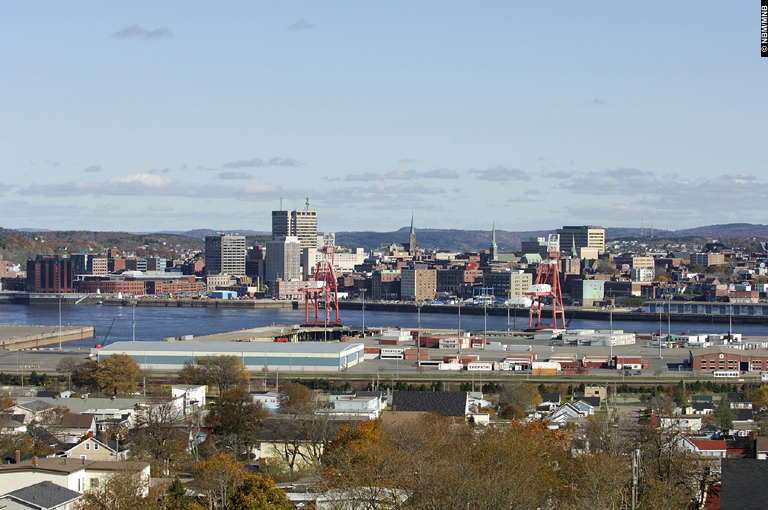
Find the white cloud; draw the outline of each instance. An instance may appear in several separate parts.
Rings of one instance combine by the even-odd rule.
[[[498,167],[481,170],[473,169],[469,170],[468,173],[478,175],[477,179],[497,182],[504,182],[525,180],[524,181],[530,180],[530,176],[524,171],[517,169],[508,169],[500,166]]]
[[[302,19],[285,27],[289,31],[297,31],[308,30],[316,27],[316,25],[306,20]]]
[[[150,40],[168,37],[172,37],[173,35],[168,28],[162,27],[150,30],[144,28],[136,24],[121,30],[113,34],[112,36],[118,38],[137,38],[146,40]]]

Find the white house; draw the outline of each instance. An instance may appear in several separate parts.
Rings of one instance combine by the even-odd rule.
[[[259,392],[251,393],[254,402],[261,403],[262,409],[274,413],[279,410],[280,397],[281,397],[279,392]]]
[[[81,493],[92,487],[98,487],[105,478],[115,473],[128,470],[136,470],[146,482],[148,492],[150,473],[150,464],[145,462],[138,462],[92,461],[85,459],[57,458],[34,458],[19,463],[0,466],[0,494],[4,494],[39,482],[50,481],[56,484]]]
[[[184,415],[195,412],[200,409],[204,408],[206,404],[206,385],[174,385],[171,389],[171,393],[173,400],[183,396],[183,413]]]

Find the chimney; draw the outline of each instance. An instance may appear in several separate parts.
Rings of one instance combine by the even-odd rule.
[[[394,404],[392,407],[392,412],[395,413],[396,411],[396,407]]]
[[[21,461],[20,450],[16,450],[15,453],[15,464],[19,464]]]
[[[102,433],[102,443],[107,446],[108,446],[108,435],[106,430],[105,429]]]
[[[38,465],[38,458],[35,454],[32,459],[32,466],[37,467]]]

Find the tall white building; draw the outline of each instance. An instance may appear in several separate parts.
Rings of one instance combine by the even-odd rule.
[[[284,236],[266,243],[266,262],[265,279],[267,283],[274,282],[281,278],[283,281],[298,280],[302,278],[300,262],[301,254],[301,244],[299,238],[295,236]]]
[[[205,270],[206,274],[211,274],[246,275],[245,266],[246,245],[245,236],[226,235],[206,236],[205,241]]]
[[[272,239],[275,240],[285,237],[297,237],[300,241],[302,249],[318,247],[317,236],[317,211],[313,210],[309,210],[307,204],[307,208],[303,210],[288,210],[272,211]]]

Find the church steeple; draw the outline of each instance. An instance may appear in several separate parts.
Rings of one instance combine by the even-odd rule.
[[[411,255],[415,255],[418,249],[418,245],[416,241],[416,235],[414,225],[414,217],[412,212],[411,227],[410,226],[409,242],[409,252]]]
[[[578,256],[578,254],[575,243],[575,235],[573,235],[572,238],[571,257],[577,258]]]
[[[493,224],[492,231],[491,245],[490,250],[491,260],[497,260],[498,258],[498,247],[496,241],[495,221]]]

